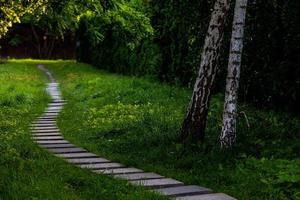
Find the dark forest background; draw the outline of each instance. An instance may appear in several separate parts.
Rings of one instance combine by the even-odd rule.
[[[1,56],[19,57],[77,59],[78,61],[92,64],[100,68],[119,73],[130,75],[153,77],[161,81],[184,86],[192,87],[199,66],[201,50],[206,33],[213,1],[201,0],[167,0],[163,1],[153,0],[149,1],[133,0],[131,1],[119,1],[101,2],[102,12],[87,11],[81,15],[76,28],[64,32],[63,37],[56,37],[49,44],[45,44],[51,37],[45,37],[45,31],[42,26],[35,24],[35,29],[39,37],[39,43],[46,48],[44,55],[36,51],[36,39],[33,34],[31,25],[27,22],[13,27],[5,38],[1,40]],[[250,0],[249,5],[246,26],[245,49],[243,56],[243,60],[240,91],[240,100],[253,103],[257,106],[289,111],[298,112],[300,107],[298,103],[300,87],[300,0]],[[214,92],[219,92],[224,90],[231,27],[230,20],[228,23],[222,55],[219,64],[219,71]]]

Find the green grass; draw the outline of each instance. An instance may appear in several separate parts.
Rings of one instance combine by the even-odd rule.
[[[218,192],[224,192],[241,200],[260,199],[266,200],[285,199],[300,199],[300,135],[300,117],[273,111],[257,110],[249,105],[240,104],[239,110],[245,112],[249,120],[250,128],[248,128],[243,117],[239,117],[237,145],[231,152],[223,152],[219,151],[218,136],[220,131],[223,100],[221,95],[214,96],[209,114],[206,142],[202,144],[194,141],[184,147],[178,140],[178,133],[192,90],[163,84],[142,78],[120,76],[96,69],[88,65],[76,63],[72,61],[43,61],[17,60],[5,65],[0,65],[1,100],[6,107],[1,106],[1,115],[0,200],[4,193],[7,199],[27,199],[34,198],[41,199],[46,196],[50,198],[69,199],[158,199],[158,197],[139,188],[131,187],[122,181],[99,175],[95,176],[86,171],[75,168],[39,149],[31,142],[27,124],[42,111],[47,99],[44,93],[44,78],[33,64],[44,62],[59,82],[64,96],[68,103],[58,119],[59,127],[66,138],[76,144],[107,158],[181,180],[188,184],[195,184],[208,187]],[[9,91],[7,85],[16,85],[15,93],[25,95],[25,101],[19,101],[20,97]],[[20,81],[18,76],[34,76],[37,80]],[[14,106],[7,106],[11,100]],[[3,70],[9,72],[4,75]]]
[[[239,199],[271,199],[300,199],[300,161],[299,157],[300,147],[300,129],[299,116],[292,116],[286,113],[258,110],[249,105],[241,104],[239,110],[245,112],[251,127],[247,127],[244,117],[239,117],[237,145],[231,152],[223,152],[219,151],[218,136],[221,126],[221,117],[223,105],[223,97],[219,95],[214,96],[209,114],[206,142],[202,144],[195,141],[184,147],[178,140],[178,134],[185,110],[190,98],[191,90],[163,84],[141,78],[129,77],[113,74],[98,70],[88,65],[67,61],[52,63],[47,65],[61,84],[64,98],[69,101],[59,118],[59,125],[65,137],[78,145],[107,158],[150,171],[181,180],[188,184],[195,184],[208,187],[218,192],[224,192]]]
[[[121,180],[116,180],[106,176],[96,175],[86,170],[80,169],[73,166],[39,148],[37,145],[32,142],[28,125],[38,116],[42,113],[49,99],[44,91],[46,78],[35,66],[40,61],[20,60],[16,61],[10,61],[5,64],[0,64],[0,199],[7,199],[11,200],[20,199],[60,199],[64,200],[69,199],[119,199],[123,200],[142,199],[150,199],[154,200],[162,198],[139,187],[134,187]],[[50,62],[54,64],[57,62]]]

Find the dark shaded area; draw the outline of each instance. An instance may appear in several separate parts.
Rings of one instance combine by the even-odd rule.
[[[17,24],[11,28],[9,32],[4,38],[0,40],[0,55],[5,58],[5,57],[18,58],[36,58],[59,59],[76,59],[75,43],[76,45],[75,38],[75,34],[70,32],[65,34],[63,39],[59,37],[52,38],[49,36],[44,36],[42,31],[35,27],[37,35],[39,36],[39,42],[41,45],[41,49],[47,50],[47,55],[42,54],[44,53],[39,54],[38,52],[36,39],[34,37],[32,29],[29,24]],[[53,42],[53,47],[48,47],[52,44]]]
[[[82,45],[79,50],[84,53],[78,55],[79,60],[88,62],[111,71],[125,74],[142,76],[148,74],[153,75],[163,81],[193,87],[194,79],[199,67],[201,50],[206,32],[212,5],[212,1],[175,1],[171,0],[163,1],[154,0],[145,4],[147,16],[150,16],[152,25],[155,30],[155,34],[153,38],[146,37],[138,43],[136,48],[131,49],[127,46],[127,39],[118,33],[124,33],[128,30],[117,29],[115,24],[107,24],[103,21],[105,29],[98,29],[105,36],[103,41],[93,47],[92,42],[89,38],[91,28],[82,26],[79,30],[79,37]],[[245,50],[243,57],[242,75],[240,91],[240,100],[253,103],[259,107],[275,108],[281,110],[288,110],[297,113],[300,109],[298,102],[300,87],[300,29],[300,2],[296,0],[285,1],[281,0],[253,0],[249,2],[246,26]],[[220,62],[219,72],[216,84],[215,92],[219,92],[224,90],[230,34],[231,32],[230,23],[228,23],[228,29]],[[82,23],[92,25],[99,17],[82,19]]]

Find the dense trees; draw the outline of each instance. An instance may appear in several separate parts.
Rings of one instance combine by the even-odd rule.
[[[140,1],[131,1],[125,4],[136,9],[151,21],[151,25],[154,30],[153,34],[135,42],[135,48],[129,48],[130,45],[117,45],[126,43],[128,37],[119,37],[123,34],[109,34],[103,37],[99,43],[101,47],[82,51],[92,57],[87,61],[101,67],[116,72],[135,75],[143,75],[148,74],[157,77],[161,80],[182,85],[192,86],[197,75],[201,52],[210,16],[213,1],[202,0],[198,1],[175,1],[171,0],[161,1],[154,0],[147,3]],[[297,79],[299,59],[298,54],[300,40],[298,36],[300,32],[299,28],[300,20],[300,2],[296,0],[287,1],[275,0],[258,0],[249,2],[246,28],[244,58],[242,68],[240,84],[240,100],[251,102],[259,106],[274,107],[282,109],[300,110],[296,100],[299,95],[299,83]],[[214,92],[224,91],[224,80],[226,76],[226,68],[228,55],[230,32],[229,23],[225,35],[226,42],[222,49]],[[88,35],[95,31],[104,30],[95,24],[97,19],[99,23],[99,18],[91,17],[88,22],[89,30],[79,29],[80,35]],[[99,26],[115,32],[118,27],[111,23],[114,20],[107,20]],[[93,41],[83,40],[86,46],[93,46]],[[136,29],[142,34],[143,29]],[[111,45],[110,41],[115,42],[115,45]],[[82,18],[82,24],[87,19]],[[83,59],[80,54],[79,59]],[[106,10],[110,12],[110,8]]]
[[[99,1],[87,0],[82,1],[72,0],[51,0],[44,3],[45,10],[38,9],[33,13],[24,17],[23,22],[29,24],[31,28],[32,34],[34,39],[33,42],[37,52],[38,58],[51,58],[52,52],[56,42],[59,42],[64,37],[67,32],[74,32],[77,27],[78,23],[77,17],[86,10],[93,9],[97,12],[96,8],[101,8],[99,3],[96,3]]]
[[[36,9],[42,6],[45,1],[43,0],[16,0],[12,1],[8,0],[3,0],[1,1],[0,2],[0,38],[4,36],[7,32],[9,27],[10,28],[13,24],[14,23],[20,23],[20,18],[24,15],[29,13],[33,13]]]

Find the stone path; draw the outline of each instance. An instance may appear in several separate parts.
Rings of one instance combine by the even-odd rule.
[[[49,81],[47,89],[48,94],[50,95],[52,99],[43,115],[31,124],[33,139],[39,146],[51,152],[56,156],[63,158],[64,160],[81,168],[88,169],[96,173],[111,175],[117,178],[125,179],[134,185],[140,185],[148,189],[169,197],[171,197],[177,200],[233,200],[234,198],[222,193],[214,193],[211,189],[193,185],[185,185],[183,182],[169,178],[163,176],[152,172],[144,172],[143,170],[123,165],[98,156],[72,144],[63,138],[56,124],[56,118],[63,107],[66,103],[66,101],[62,99],[58,86],[50,72],[42,65],[37,66],[47,74]]]

